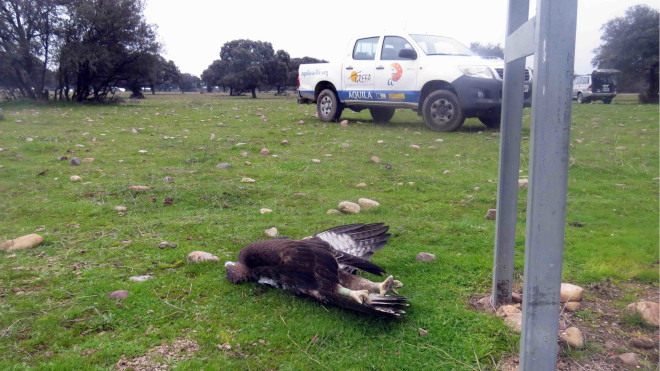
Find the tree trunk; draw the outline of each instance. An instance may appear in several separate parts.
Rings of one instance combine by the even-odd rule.
[[[252,98],[255,99],[257,98],[256,93],[256,88],[252,87],[254,88],[251,88],[251,90]]]
[[[151,84],[150,87],[152,94],[153,95],[157,94],[155,92],[155,85]]]

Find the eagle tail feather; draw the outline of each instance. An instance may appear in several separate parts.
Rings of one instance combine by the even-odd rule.
[[[404,302],[408,300],[406,297],[389,295],[381,296],[377,294],[368,294],[372,302],[371,304],[361,304],[349,297],[336,293],[324,291],[320,294],[322,294],[325,300],[324,301],[349,309],[365,313],[379,317],[389,317],[391,318],[400,317],[406,313],[402,308],[409,306]]]

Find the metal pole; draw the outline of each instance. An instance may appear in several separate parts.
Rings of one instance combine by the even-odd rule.
[[[555,370],[557,357],[558,318],[560,307],[559,297],[562,269],[566,206],[571,113],[571,94],[575,47],[577,0],[537,0],[535,46],[535,77],[532,104],[533,108],[530,151],[530,177],[527,208],[526,240],[520,366],[520,370],[535,371]]]
[[[521,58],[505,64],[503,90],[501,120],[500,153],[496,223],[493,276],[491,303],[494,307],[499,303],[507,303],[511,301],[514,267],[514,257],[517,213],[519,165],[520,161],[521,135],[523,104],[523,93],[525,58]],[[507,37],[529,19],[529,0],[509,0],[508,8]]]

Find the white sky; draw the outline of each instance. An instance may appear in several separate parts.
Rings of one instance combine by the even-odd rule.
[[[270,42],[275,50],[283,49],[293,57],[309,56],[331,61],[340,60],[347,43],[352,37],[395,30],[404,30],[452,37],[468,46],[470,42],[497,43],[504,45],[507,1],[503,0],[406,0],[353,1],[341,0],[320,1],[200,0],[147,0],[145,15],[148,22],[158,25],[159,40],[164,44],[164,57],[174,61],[181,71],[199,76],[219,55],[220,48],[226,42],[236,39],[250,39]],[[588,73],[593,69],[590,62],[593,57],[592,50],[600,45],[601,25],[613,18],[622,16],[628,7],[638,4],[647,4],[656,9],[660,8],[660,0],[578,0],[578,12],[575,67],[575,73]],[[534,15],[536,0],[530,0],[530,14]]]

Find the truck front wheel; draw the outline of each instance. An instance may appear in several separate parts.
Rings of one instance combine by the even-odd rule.
[[[319,95],[317,99],[317,111],[318,115],[321,120],[326,122],[337,121],[341,116],[343,108],[336,94],[333,90],[329,89],[324,89]]]
[[[385,123],[390,121],[393,116],[395,112],[395,108],[383,107],[373,107],[369,109],[373,120],[377,123]]]
[[[447,132],[457,130],[463,123],[465,118],[457,96],[449,90],[438,90],[429,94],[424,101],[422,108],[422,115],[427,126],[434,131]]]

